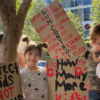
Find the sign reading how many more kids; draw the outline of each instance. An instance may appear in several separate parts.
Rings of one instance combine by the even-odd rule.
[[[49,46],[48,44],[48,51],[52,59],[53,58],[62,58],[71,57],[75,57],[86,51],[88,48],[85,44],[83,40],[74,26],[70,20],[70,19],[67,15],[62,6],[59,2],[58,0],[55,1],[50,4],[50,5],[45,8],[40,12],[32,18],[30,20],[35,29],[39,35],[43,43],[44,42],[48,42]]]
[[[89,100],[88,94],[88,90],[86,90],[85,85],[86,82],[88,81],[87,76],[87,72],[86,67],[85,58],[79,57],[81,58],[72,58],[68,59],[66,58],[52,59],[48,59],[46,63],[47,63],[47,71],[48,87],[48,91],[49,89],[48,96],[48,100]]]
[[[17,63],[0,63],[0,100],[23,100],[23,96],[21,86],[20,74],[19,69],[19,64]]]

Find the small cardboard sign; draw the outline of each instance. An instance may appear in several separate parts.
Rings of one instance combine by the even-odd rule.
[[[86,82],[88,82],[87,76],[87,72],[86,67],[85,58],[81,57],[79,58],[66,58],[52,59],[48,59],[46,63],[47,63],[47,73],[48,87],[49,93],[48,100],[89,100],[88,95],[88,90],[86,90],[85,85]]]
[[[70,19],[64,10],[62,6],[59,2],[58,0],[55,1],[50,4],[50,5],[45,8],[40,12],[32,18],[30,20],[35,29],[39,35],[41,40],[43,41],[41,42],[48,42],[48,51],[52,59],[53,58],[62,58],[71,57],[75,57],[79,55],[87,50],[88,50],[88,48],[81,37],[76,29],[72,23]]]
[[[21,87],[21,82],[19,68],[19,64],[17,63],[0,63],[0,100],[23,100],[22,88]]]

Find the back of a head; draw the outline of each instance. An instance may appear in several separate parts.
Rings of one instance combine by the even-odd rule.
[[[91,41],[96,41],[97,37],[100,36],[100,24],[98,24],[94,26],[92,30],[92,32],[90,36]]]
[[[0,35],[0,43],[2,44],[3,32],[1,32]]]

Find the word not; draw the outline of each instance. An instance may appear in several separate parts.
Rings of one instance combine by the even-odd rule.
[[[0,99],[3,100],[4,100],[3,93],[5,97],[8,98],[11,96],[12,98],[13,96],[12,88],[13,89],[15,88],[13,87],[9,87],[8,89],[0,90]]]

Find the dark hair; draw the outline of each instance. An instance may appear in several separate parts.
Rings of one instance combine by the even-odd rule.
[[[92,32],[90,36],[90,39],[95,42],[97,40],[97,36],[100,36],[100,24],[98,24],[94,26]]]
[[[3,33],[0,33],[0,43],[2,44]]]
[[[37,44],[36,42],[30,40],[29,36],[25,35],[27,36],[22,37],[22,41],[26,42],[27,43],[24,53],[24,55],[28,52],[32,50],[33,50],[37,51],[38,49],[39,55],[40,56],[42,56],[42,47],[47,49],[48,45],[45,41],[45,43],[41,43]]]

